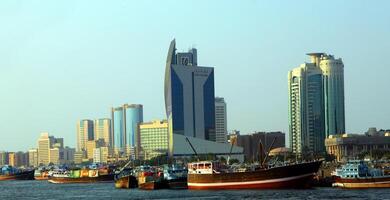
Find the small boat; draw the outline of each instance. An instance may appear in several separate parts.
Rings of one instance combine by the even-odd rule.
[[[39,168],[35,170],[34,175],[34,179],[37,180],[48,180],[49,174],[49,170],[48,170],[44,168]]]
[[[168,189],[186,189],[188,188],[187,183],[187,178],[188,170],[184,167],[177,165],[173,165],[169,166],[165,166],[164,169],[163,173],[164,177],[164,181]]]
[[[322,161],[315,161],[303,163],[297,163],[279,166],[265,167],[255,168],[247,170],[234,171],[230,170],[228,166],[226,166],[218,161],[203,161],[199,162],[188,163],[188,188],[191,189],[267,189],[296,188],[306,188],[311,187],[310,182],[318,171]]]
[[[148,190],[162,189],[166,187],[165,186],[163,179],[163,173],[160,171],[149,166],[142,166],[141,165],[140,170],[138,173],[138,187],[139,189]]]
[[[390,188],[390,175],[386,175],[383,169],[369,167],[368,164],[363,161],[357,160],[353,160],[348,162],[340,168],[334,172],[335,177],[335,181],[332,185],[333,187],[348,188],[357,188],[361,189],[368,188]]]
[[[2,167],[0,173],[0,181],[5,180],[34,180],[34,170],[24,170],[18,169],[8,165],[6,165]]]
[[[92,183],[109,182],[113,182],[114,180],[114,173],[110,173],[106,172],[99,173],[99,170],[95,170],[86,169],[82,170],[59,170],[52,172],[48,179],[49,182],[52,183],[68,184],[69,183]]]
[[[133,173],[133,169],[131,168],[123,168],[119,173],[115,175],[115,188],[123,188],[125,189],[134,188],[138,187],[138,183],[136,178]]]

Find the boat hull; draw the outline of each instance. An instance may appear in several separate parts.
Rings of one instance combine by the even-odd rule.
[[[19,173],[12,175],[0,175],[0,181],[7,180],[34,180],[34,170],[30,170],[32,171],[27,171]]]
[[[166,182],[166,188],[171,189],[188,189],[187,178],[179,178],[181,179],[168,180],[164,181]]]
[[[118,188],[128,189],[131,188],[136,188],[138,185],[138,183],[135,177],[130,175],[131,176],[124,176],[119,178],[115,180],[115,187]]]
[[[347,188],[354,189],[375,188],[390,188],[390,177],[384,177],[382,178],[358,178],[350,179],[336,178],[336,180],[334,184],[332,185],[335,187]]]
[[[310,187],[310,183],[314,176],[317,172],[321,164],[321,160],[316,162],[304,163],[266,169],[248,172],[242,172],[203,174],[188,174],[188,189],[195,189],[199,190],[206,189],[268,189],[291,188],[306,188]]]
[[[110,182],[114,182],[114,174],[108,174],[106,175],[100,175],[97,177],[82,177],[78,178],[62,177],[49,177],[48,181],[51,183],[62,184],[81,183],[91,183]]]
[[[139,189],[146,190],[151,190],[162,189],[164,188],[163,184],[164,185],[162,182],[152,181],[148,181],[150,182],[146,182],[138,185]]]

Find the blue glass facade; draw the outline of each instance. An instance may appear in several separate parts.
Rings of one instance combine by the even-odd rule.
[[[113,120],[112,118],[113,125],[114,145],[115,148],[118,149],[122,149],[125,147],[124,140],[124,121],[123,108],[117,108],[113,110]]]
[[[138,129],[138,124],[143,122],[143,109],[141,105],[133,105],[135,106],[126,107],[125,105],[125,116],[126,125],[125,123],[126,129],[126,145],[130,146],[131,147],[135,147],[136,145],[136,137]]]
[[[214,71],[212,71],[208,78],[203,87],[203,91],[204,111],[205,135],[205,139],[214,141],[216,140],[215,131],[215,103],[214,82]]]
[[[184,114],[183,93],[183,85],[180,80],[178,76],[174,70],[171,70],[171,75],[172,95],[171,100],[172,98],[172,106],[171,104],[172,112],[172,119],[173,129],[176,134],[180,134],[184,135]]]

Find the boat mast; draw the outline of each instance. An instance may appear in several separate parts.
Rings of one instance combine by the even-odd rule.
[[[195,156],[196,156],[198,161],[199,161],[199,158],[197,153],[195,149],[192,144],[186,136],[186,141],[187,141],[191,148],[194,152]]]
[[[274,137],[273,142],[272,141],[271,145],[266,153],[266,155],[263,161],[262,165],[263,167],[265,163],[269,156],[270,151],[274,144],[276,140],[276,137]]]

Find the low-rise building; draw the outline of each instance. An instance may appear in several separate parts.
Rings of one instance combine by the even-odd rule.
[[[285,134],[281,132],[254,132],[256,133],[246,135],[234,134],[236,135],[231,134],[230,137],[230,143],[231,143],[238,146],[243,147],[244,159],[247,161],[255,161],[259,159],[259,155],[260,151],[259,152],[260,142],[261,140],[261,142],[265,151],[276,148],[281,147],[285,147]],[[272,146],[272,143],[275,138],[275,142]]]
[[[390,151],[390,134],[376,134],[372,135],[368,134],[365,135],[361,134],[344,134],[340,135],[332,135],[328,137],[325,141],[326,149],[328,153],[334,155],[338,161],[346,161],[350,159],[356,159],[360,154],[365,152],[370,153],[374,150]]]

